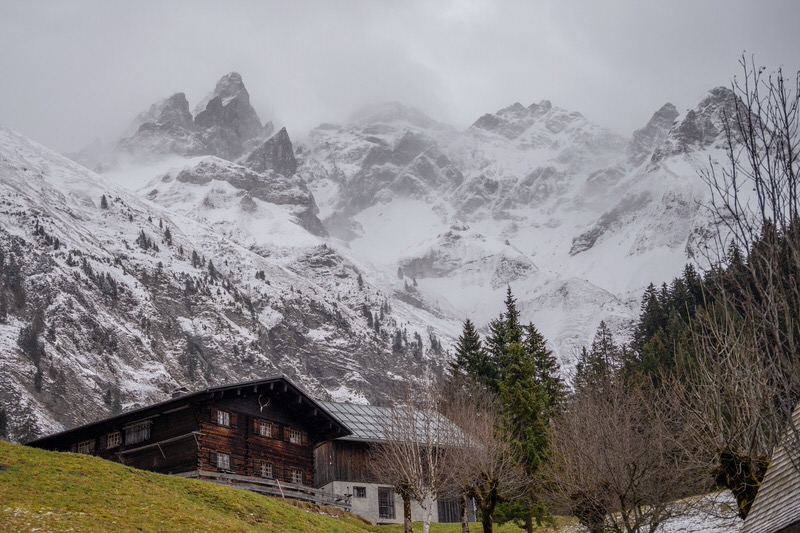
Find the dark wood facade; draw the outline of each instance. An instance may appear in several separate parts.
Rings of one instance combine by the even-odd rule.
[[[51,450],[87,453],[142,469],[171,474],[214,472],[239,476],[262,477],[292,484],[312,486],[314,482],[314,448],[323,443],[346,434],[350,431],[316,402],[282,376],[263,380],[216,388],[182,396],[164,402],[33,441],[28,445]]]
[[[381,482],[375,476],[370,466],[369,457],[369,443],[360,441],[342,440],[336,440],[323,443],[315,449],[315,484],[319,488],[335,481],[375,483]]]

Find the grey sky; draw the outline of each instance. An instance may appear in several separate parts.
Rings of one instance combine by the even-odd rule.
[[[738,57],[745,50],[772,71],[779,66],[796,73],[800,64],[800,2],[792,0],[753,1],[723,0],[538,1],[428,0],[210,1],[140,0],[129,2],[102,0],[25,1],[0,0],[0,122],[60,151],[73,151],[97,138],[113,140],[137,114],[152,103],[175,92],[184,91],[192,106],[210,91],[219,77],[233,69],[241,73],[260,117],[286,126],[293,138],[301,138],[318,123],[341,121],[364,104],[396,99],[463,128],[482,115],[518,101],[526,105],[546,99],[627,136],[668,100],[682,110],[693,105],[708,88],[727,84],[739,72]]]

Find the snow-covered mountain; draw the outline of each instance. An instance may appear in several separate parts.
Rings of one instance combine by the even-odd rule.
[[[294,144],[286,128],[276,132],[259,120],[240,75],[231,72],[192,111],[184,93],[177,93],[143,111],[110,150],[95,146],[75,158],[104,172],[98,175],[14,133],[0,129],[0,294],[7,302],[5,319],[0,311],[0,404],[9,436],[16,439],[94,419],[112,411],[165,398],[171,391],[285,373],[318,395],[372,401],[383,398],[408,375],[442,371],[464,317],[483,325],[500,312],[506,285],[511,285],[524,319],[535,322],[567,368],[603,319],[623,338],[636,315],[644,286],[677,276],[686,261],[701,256],[712,220],[700,205],[708,193],[697,172],[724,153],[722,121],[734,98],[729,89],[713,89],[693,109],[681,114],[668,103],[628,140],[546,100],[526,107],[518,103],[479,118],[463,132],[398,103],[371,106],[341,125],[323,124]]]

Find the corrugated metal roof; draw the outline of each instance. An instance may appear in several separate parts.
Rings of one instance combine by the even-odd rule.
[[[398,411],[394,408],[365,405],[319,401],[318,403],[353,433],[338,439],[343,440],[370,442],[384,442],[391,439],[393,433],[392,422],[398,415]],[[416,411],[415,416],[416,433],[420,442],[424,442],[429,439],[443,445],[457,444],[462,437],[460,432],[456,425],[439,413],[427,418],[422,412]]]
[[[346,437],[347,440],[374,441],[384,440],[385,425],[392,415],[391,408],[345,403],[340,403],[319,401],[318,403],[345,426],[351,430],[352,434]]]
[[[793,524],[800,524],[800,454],[800,441],[797,434],[800,429],[800,403],[792,414],[793,427],[787,430],[782,443],[773,454],[772,460],[752,507],[740,533],[776,533]]]

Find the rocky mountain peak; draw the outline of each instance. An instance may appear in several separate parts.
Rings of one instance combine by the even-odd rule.
[[[270,170],[288,177],[294,174],[297,169],[297,161],[294,155],[293,147],[285,126],[247,156],[244,162],[244,165],[258,172],[262,172]]]
[[[189,109],[189,105],[184,93],[178,92],[151,105],[149,109],[139,114],[133,121],[123,135],[123,137],[129,137],[137,133],[143,124],[162,124],[170,122],[178,126],[190,129],[193,128],[193,119]]]
[[[206,110],[208,103],[213,99],[218,97],[225,103],[229,102],[231,98],[244,98],[249,104],[249,95],[240,74],[236,72],[230,72],[220,78],[217,82],[213,91],[209,94],[195,106],[194,111],[195,116]]]
[[[655,150],[652,161],[656,162],[669,155],[706,149],[720,144],[724,135],[726,121],[732,124],[734,133],[736,129],[734,123],[738,98],[731,89],[724,87],[718,87],[711,90],[705,95],[694,109],[689,110],[674,124],[662,146]]]
[[[256,112],[250,103],[249,95],[239,74],[232,72],[224,76],[218,81],[214,90],[196,107],[196,111],[203,107],[194,118],[195,127],[202,132],[203,141],[206,145],[208,153],[230,160],[237,158],[244,152],[250,140],[262,136],[265,131]]]
[[[672,103],[666,103],[657,111],[653,115],[645,127],[635,131],[632,138],[627,147],[628,160],[632,165],[637,166],[641,164],[652,154],[653,150],[665,140],[676,119],[680,114]]]
[[[128,134],[118,143],[118,147],[126,152],[147,155],[170,153],[185,155],[197,155],[203,152],[202,142],[195,129],[193,120],[185,94],[179,92],[154,104],[146,111],[138,115],[126,132]]]

